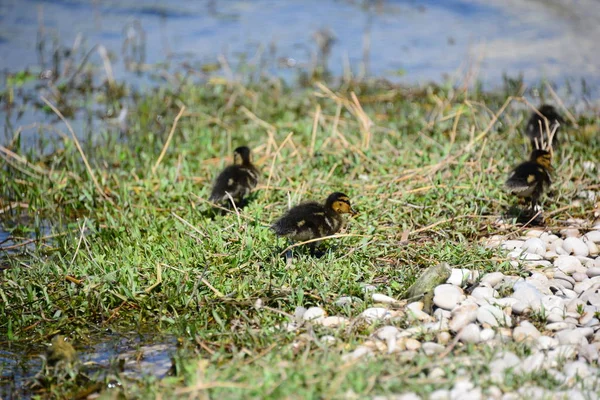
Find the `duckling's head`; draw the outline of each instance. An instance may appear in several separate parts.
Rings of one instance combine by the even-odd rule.
[[[551,153],[549,151],[538,149],[534,149],[536,150],[533,150],[530,156],[530,161],[534,162],[540,165],[549,170],[553,169],[551,165],[552,157]]]
[[[326,201],[326,207],[333,209],[336,213],[341,214],[348,213],[354,215],[358,213],[352,208],[349,197],[345,194],[340,192],[336,192],[329,195]]]
[[[250,159],[251,150],[246,146],[240,146],[234,150],[234,164],[240,164],[245,165],[250,164],[251,160]]]

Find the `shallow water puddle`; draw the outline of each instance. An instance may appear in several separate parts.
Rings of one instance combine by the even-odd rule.
[[[78,342],[73,343],[77,353],[78,360],[80,364],[79,369],[92,378],[97,382],[102,382],[107,378],[112,382],[118,382],[119,378],[139,379],[146,376],[152,376],[162,378],[166,376],[172,365],[171,358],[176,349],[176,338],[169,336],[154,337],[150,335],[139,335],[135,333],[121,334],[108,333],[103,335],[94,336],[89,339],[93,344],[86,346]],[[27,387],[41,370],[43,365],[42,358],[45,354],[44,347],[39,347],[34,350],[28,350],[20,345],[12,346],[10,350],[0,350],[0,398],[28,398],[35,394]]]

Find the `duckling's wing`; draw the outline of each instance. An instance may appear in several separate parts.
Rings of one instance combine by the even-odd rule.
[[[240,185],[239,183],[240,167],[237,165],[232,165],[227,167],[220,173],[215,181],[209,200],[215,202],[223,201],[227,196],[228,192],[233,198],[238,194]]]
[[[505,183],[505,187],[512,192],[516,194],[519,194],[527,192],[531,190],[538,180],[535,168],[532,167],[531,163],[527,162],[521,164],[514,169],[510,176]]]
[[[308,202],[296,206],[287,211],[283,216],[274,223],[271,227],[276,234],[282,236],[297,233],[299,229],[305,230],[306,229],[313,229],[313,227],[307,224],[309,218],[317,213],[324,212],[323,206],[315,202]]]

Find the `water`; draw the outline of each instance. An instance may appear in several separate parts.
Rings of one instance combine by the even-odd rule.
[[[137,333],[123,334],[108,333],[92,337],[93,344],[87,347],[80,343],[74,343],[78,356],[80,370],[85,372],[88,376],[96,376],[98,383],[107,380],[116,384],[125,377],[132,379],[139,379],[145,376],[154,376],[160,379],[166,376],[172,365],[171,357],[176,351],[176,339],[172,337],[166,337],[158,335],[141,335]],[[43,348],[28,349],[22,346],[13,346],[9,348],[0,350],[0,398],[30,398],[32,393],[29,387],[35,376],[42,369],[42,359],[39,357],[45,354]],[[116,367],[122,359],[122,370]]]
[[[297,69],[311,69],[320,53],[315,34],[323,32],[335,39],[326,53],[330,72],[339,76],[351,70],[354,76],[378,76],[406,83],[440,82],[449,76],[460,82],[482,81],[487,87],[500,85],[504,73],[512,77],[522,74],[526,83],[533,83],[546,78],[561,85],[568,81],[577,89],[582,78],[594,89],[600,84],[600,47],[597,42],[600,32],[600,0],[353,0],[252,0],[165,1],[61,0],[3,0],[0,5],[0,70],[14,72],[30,69],[34,80],[24,85],[33,100],[51,94],[45,82],[36,79],[39,74],[52,68],[54,49],[61,56],[68,56],[64,51],[74,48],[81,53],[95,45],[103,45],[111,56],[109,70],[97,50],[90,53],[89,63],[96,65],[97,74],[102,80],[110,75],[140,90],[157,84],[169,84],[172,71],[193,70],[196,76],[204,76],[201,67],[226,60],[227,67],[218,72],[235,80],[240,63],[259,69],[262,73],[294,79]],[[17,106],[7,111],[2,107],[0,118],[5,121],[4,134],[0,136],[0,144],[10,143],[18,129],[31,148],[42,137],[61,138],[55,130],[66,131],[53,115],[43,113],[29,102],[17,99]],[[97,130],[115,127],[97,118],[87,118],[91,110],[80,110],[70,117],[79,136],[92,141]],[[67,81],[81,61],[80,55],[72,62],[61,60],[58,72],[67,71],[58,81]],[[97,114],[114,119],[121,110],[98,107]],[[596,89],[590,97],[599,97]],[[128,65],[141,67],[134,71]]]

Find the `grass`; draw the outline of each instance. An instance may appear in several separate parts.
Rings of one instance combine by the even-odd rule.
[[[485,371],[494,351],[468,347],[456,350],[451,358],[436,361],[419,353],[411,357],[379,355],[362,361],[347,361],[341,357],[367,339],[377,326],[354,325],[341,331],[309,326],[291,334],[280,328],[298,306],[321,306],[331,315],[354,317],[373,304],[363,285],[375,285],[378,292],[399,298],[425,267],[441,262],[485,272],[514,270],[501,254],[483,247],[479,239],[506,230],[494,223],[515,201],[501,189],[509,169],[528,155],[521,131],[528,113],[520,96],[524,93],[510,85],[493,92],[459,90],[449,85],[410,88],[379,82],[346,85],[332,90],[321,84],[295,91],[274,80],[251,86],[217,80],[210,84],[158,88],[135,99],[124,138],[112,126],[100,131],[94,144],[48,134],[42,143],[59,149],[45,157],[34,149],[20,150],[17,142],[10,153],[3,151],[0,175],[2,223],[16,244],[2,251],[0,281],[0,332],[5,343],[43,344],[58,331],[77,339],[109,327],[114,330],[144,327],[181,336],[183,345],[174,356],[175,375],[161,380],[150,377],[132,382],[121,376],[119,388],[105,391],[108,397],[117,391],[126,398],[178,394],[230,398],[337,398],[414,391],[424,396],[441,387],[449,389],[465,367],[475,382],[486,387]],[[583,190],[598,191],[598,171],[584,170],[582,162],[600,160],[599,118],[576,114],[579,128],[567,128],[568,142],[556,151],[556,171],[552,197],[545,200],[546,223],[555,230],[565,227],[569,218],[590,219],[593,202],[577,196]],[[290,205],[306,199],[322,200],[334,190],[347,193],[360,214],[348,222],[344,237],[327,241],[329,249],[322,259],[299,253],[289,268],[279,254],[288,244],[277,240],[267,226]],[[211,218],[207,200],[212,180],[229,159],[234,147],[249,144],[263,176],[248,207]],[[365,301],[352,307],[338,308],[333,302],[340,296],[357,296]],[[75,386],[53,386],[42,395],[63,397],[76,392]],[[429,379],[427,373],[437,364],[447,371],[443,379]],[[326,333],[335,335],[337,342],[329,347],[315,339]],[[508,387],[518,388],[528,379],[516,375]],[[186,107],[173,130],[174,119]],[[259,298],[265,308],[255,307]]]

